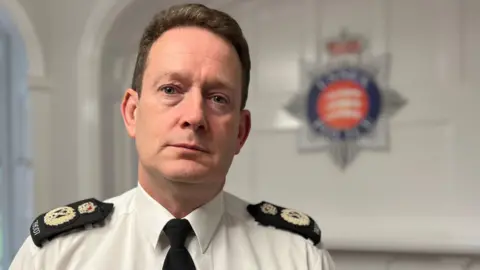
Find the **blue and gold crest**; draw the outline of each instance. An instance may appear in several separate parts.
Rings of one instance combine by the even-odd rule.
[[[298,135],[298,145],[300,150],[308,151],[317,150],[328,150],[339,167],[343,169],[352,162],[361,149],[384,150],[388,148],[388,119],[394,115],[407,102],[397,92],[389,88],[387,83],[390,64],[390,56],[386,54],[379,56],[369,55],[365,48],[365,41],[359,36],[352,35],[343,30],[340,36],[327,42],[326,46],[327,60],[325,66],[314,63],[302,62],[304,80],[303,91],[292,99],[285,109],[292,115],[303,122]]]

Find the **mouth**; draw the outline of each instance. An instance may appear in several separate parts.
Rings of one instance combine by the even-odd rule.
[[[196,151],[205,153],[209,153],[209,151],[205,148],[199,145],[195,144],[185,144],[179,143],[181,144],[171,144],[170,146],[177,148],[179,148],[192,151]]]

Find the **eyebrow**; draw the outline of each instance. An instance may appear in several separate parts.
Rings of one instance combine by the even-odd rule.
[[[226,89],[230,91],[236,90],[235,89],[235,87],[227,80],[222,79],[219,75],[215,78],[217,79],[206,81],[203,83],[202,88],[209,89]],[[165,72],[160,75],[155,77],[153,86],[157,86],[162,79],[167,78],[172,80],[176,80],[180,82],[191,82],[190,77],[188,74],[179,72]]]

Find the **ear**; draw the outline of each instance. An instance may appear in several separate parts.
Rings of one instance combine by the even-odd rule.
[[[237,148],[235,154],[239,154],[241,149],[245,143],[249,135],[251,128],[251,114],[249,110],[243,110],[241,111],[240,120],[240,125],[237,138]]]
[[[136,134],[136,122],[138,103],[138,94],[135,90],[131,89],[127,89],[124,95],[121,105],[121,111],[124,122],[127,132],[130,137],[135,138]]]

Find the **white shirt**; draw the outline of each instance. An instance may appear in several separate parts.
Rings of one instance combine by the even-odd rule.
[[[143,190],[140,185],[130,191],[106,201],[114,204],[114,211],[104,226],[71,233],[57,237],[39,248],[33,243],[32,238],[28,237],[12,262],[9,270],[93,270],[132,270],[136,269],[147,270],[161,270],[169,247],[168,240],[162,232],[164,226],[173,216]],[[297,234],[258,224],[246,209],[248,203],[226,192],[221,192],[210,202],[187,216],[194,230],[194,235],[187,240],[186,245],[198,270],[235,270],[239,269],[252,270],[308,270],[334,270],[334,264],[328,252],[321,248],[314,246],[313,242]]]

